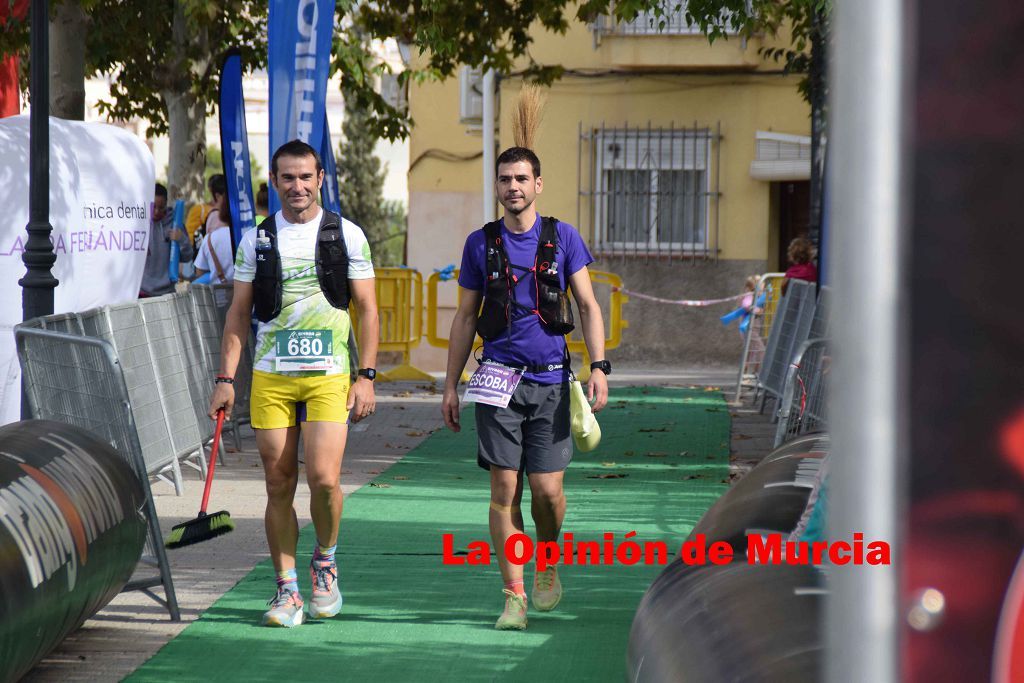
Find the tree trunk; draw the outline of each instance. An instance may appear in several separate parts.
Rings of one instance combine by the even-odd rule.
[[[183,199],[190,203],[203,200],[204,194],[204,176],[207,147],[205,125],[206,110],[192,89],[192,82],[197,69],[205,68],[206,61],[194,60],[190,62],[187,57],[189,53],[203,55],[208,53],[206,31],[190,31],[185,17],[183,3],[177,0],[174,6],[174,15],[172,27],[172,47],[167,62],[171,69],[171,75],[161,93],[168,113],[169,159],[168,182],[169,200]]]
[[[56,4],[53,16],[49,24],[50,102],[50,115],[69,120],[84,120],[85,100],[85,39],[90,19],[77,0],[66,0]]]
[[[169,200],[183,199],[190,203],[201,201],[204,195],[204,175],[206,160],[205,110],[192,93],[189,88],[182,92],[163,91],[162,95],[168,112],[169,158],[168,186]]]

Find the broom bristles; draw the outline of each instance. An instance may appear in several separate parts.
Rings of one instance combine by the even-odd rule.
[[[177,548],[205,541],[230,532],[236,528],[227,511],[215,512],[183,523],[173,527],[169,536],[165,543],[165,547],[169,549]]]
[[[521,89],[515,106],[512,112],[512,129],[515,146],[533,150],[536,132],[542,119],[543,102],[540,89],[536,84],[524,84]]]

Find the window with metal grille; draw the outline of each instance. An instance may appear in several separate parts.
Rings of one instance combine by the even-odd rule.
[[[717,185],[717,178],[712,178],[712,153],[717,135],[708,128],[627,128],[601,128],[581,137],[581,149],[589,137],[592,164],[590,192],[581,187],[581,196],[591,196],[592,232],[594,245],[601,253],[707,255],[710,251],[710,203],[718,194],[712,191],[712,184]]]

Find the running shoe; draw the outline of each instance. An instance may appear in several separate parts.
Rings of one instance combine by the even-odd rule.
[[[536,572],[531,596],[531,600],[536,608],[540,611],[551,611],[556,607],[562,597],[562,588],[556,567],[550,567],[542,572]]]
[[[341,611],[343,600],[337,581],[337,566],[335,561],[323,561],[314,559],[310,566],[310,572],[312,583],[312,596],[309,605],[309,617],[317,619],[334,617]]]
[[[527,626],[527,600],[525,595],[520,595],[507,589],[503,589],[506,599],[504,610],[494,626],[499,630],[524,630]]]
[[[291,628],[302,624],[304,619],[303,612],[303,600],[297,592],[289,590],[279,590],[274,598],[269,601],[270,608],[263,616],[262,623],[266,626],[271,626]]]

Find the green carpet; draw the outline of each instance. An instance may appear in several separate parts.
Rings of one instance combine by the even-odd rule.
[[[463,416],[463,433],[437,432],[371,484],[347,498],[338,553],[345,604],[340,618],[313,622],[292,630],[263,628],[257,623],[273,587],[273,568],[267,559],[130,677],[134,681],[239,680],[595,680],[622,681],[628,637],[634,612],[647,586],[664,568],[640,564],[560,567],[565,594],[556,612],[530,612],[527,632],[498,632],[492,626],[503,605],[496,556],[489,567],[445,566],[441,563],[442,533],[453,533],[457,552],[473,541],[488,541],[488,475],[475,464],[475,436],[471,408]],[[727,487],[730,416],[720,393],[693,389],[614,389],[609,407],[599,415],[604,438],[596,453],[577,454],[565,477],[568,511],[562,531],[573,533],[576,541],[601,539],[609,532],[619,541],[632,530],[640,541],[665,540],[672,557],[696,521]],[[301,532],[299,566],[306,567],[314,538],[311,524]],[[522,505],[532,535],[527,491]],[[308,592],[308,575],[300,570],[300,587]],[[527,586],[533,579],[527,567]]]

